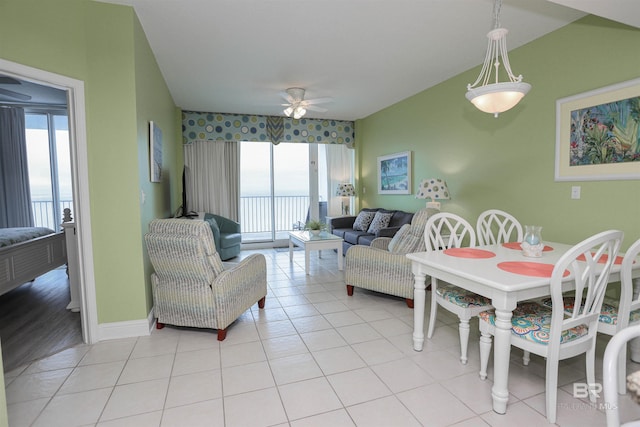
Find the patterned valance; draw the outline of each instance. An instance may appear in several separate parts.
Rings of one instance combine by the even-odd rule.
[[[350,121],[315,119],[295,119],[277,116],[240,115],[235,114],[182,111],[183,144],[189,144],[195,140],[253,141],[270,141],[276,144],[280,142],[309,143],[343,144],[353,148],[354,138],[354,123]]]

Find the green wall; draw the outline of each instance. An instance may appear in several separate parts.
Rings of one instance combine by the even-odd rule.
[[[626,235],[624,247],[640,237],[640,182],[635,180],[564,182],[554,182],[555,128],[555,103],[557,99],[640,77],[640,30],[595,17],[589,16],[508,53],[515,74],[522,73],[532,89],[519,105],[495,118],[476,109],[465,97],[466,85],[474,81],[480,69],[475,68],[357,122],[356,127],[359,178],[358,199],[362,207],[375,206],[392,207],[413,211],[424,207],[425,200],[414,199],[419,180],[438,176],[446,180],[453,199],[442,203],[442,210],[460,214],[474,224],[479,213],[486,209],[497,208],[509,211],[523,223],[542,225],[544,239],[574,243],[596,232],[612,228],[622,229]],[[377,156],[408,150],[413,152],[413,195],[377,195]],[[581,200],[571,200],[570,194],[573,185],[581,186]]]
[[[132,7],[82,0],[0,0],[0,58],[81,80],[85,82],[87,142],[90,202],[96,290],[99,324],[144,319],[152,307],[148,264],[142,238],[151,218],[168,216],[179,205],[180,195],[176,180],[182,163],[179,116]],[[164,182],[156,184],[149,183],[148,148],[148,120],[155,120],[164,132],[163,161]],[[142,204],[141,191],[146,194]]]

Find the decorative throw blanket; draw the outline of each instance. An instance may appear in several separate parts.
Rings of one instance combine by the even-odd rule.
[[[4,228],[0,229],[0,248],[9,246],[36,238],[55,233],[54,230],[44,227],[18,227],[16,228]]]

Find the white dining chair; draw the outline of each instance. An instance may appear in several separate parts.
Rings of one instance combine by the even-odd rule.
[[[467,290],[445,283],[439,284],[436,278],[431,277],[431,307],[427,337],[430,339],[433,335],[435,327],[437,310],[439,305],[450,312],[456,314],[459,319],[459,330],[461,353],[460,361],[464,364],[468,362],[467,352],[470,329],[469,322],[471,318],[477,316],[479,312],[486,310],[491,307],[490,300]],[[465,242],[471,247],[476,246],[476,236],[473,227],[463,217],[450,213],[442,212],[431,216],[427,221],[424,234],[425,238],[426,251],[432,251],[436,250],[462,247]]]
[[[484,245],[497,244],[509,242],[523,242],[523,228],[519,221],[512,215],[504,211],[496,209],[491,209],[483,212],[479,215],[476,226],[476,231],[479,245]]]
[[[555,423],[557,409],[556,405],[559,361],[586,353],[586,376],[588,384],[595,384],[595,348],[599,316],[611,269],[617,255],[624,233],[616,230],[609,230],[590,237],[572,247],[555,263],[550,280],[550,290],[552,301],[552,307],[548,307],[540,302],[526,301],[519,304],[513,312],[511,334],[511,345],[546,358],[546,372],[545,387],[547,420],[551,423]],[[488,363],[492,340],[495,330],[495,313],[493,309],[479,313],[480,339],[480,377],[486,380]],[[580,303],[575,305],[568,316],[565,310],[565,303],[562,288],[564,280],[571,280],[575,287],[574,300]],[[596,397],[593,393],[589,393],[590,400],[595,403]]]
[[[640,291],[634,297],[634,287],[632,275],[632,270],[635,262],[640,262],[636,260],[640,253],[640,238],[629,247],[625,254],[621,264],[620,296],[618,301],[605,297],[600,312],[598,327],[598,333],[602,333],[607,335],[612,336],[628,326],[633,325],[640,324]],[[627,353],[625,344],[624,351],[620,351],[618,363],[619,370],[617,382],[620,394],[625,394],[626,390],[625,382]],[[565,296],[565,310],[569,312],[573,306],[573,301],[572,296]],[[552,305],[551,299],[543,299],[543,304],[550,306]]]
[[[640,338],[640,323],[623,329],[617,332],[611,339],[607,345],[605,350],[603,362],[603,394],[604,400],[603,404],[606,416],[607,427],[620,427],[619,398],[618,394],[620,387],[620,371],[621,365],[619,365],[620,355],[624,355],[626,360],[626,348],[629,340]],[[635,420],[621,425],[624,427],[640,427],[640,420]],[[622,387],[626,389],[626,375],[622,377]]]

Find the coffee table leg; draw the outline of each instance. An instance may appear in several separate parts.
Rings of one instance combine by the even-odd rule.
[[[343,266],[344,262],[343,257],[343,253],[342,242],[340,242],[337,249],[338,261],[338,268],[341,272],[343,270]]]
[[[289,239],[289,249],[290,263],[292,263],[293,259],[293,242],[291,236]]]
[[[305,252],[305,271],[306,275],[309,275],[309,268],[310,254],[310,250],[309,246],[305,244],[304,246]]]

